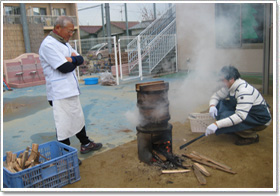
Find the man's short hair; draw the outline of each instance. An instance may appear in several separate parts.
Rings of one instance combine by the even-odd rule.
[[[223,78],[227,80],[229,80],[233,78],[235,80],[236,80],[241,77],[240,73],[239,73],[238,69],[233,66],[229,65],[230,66],[225,66],[221,69],[220,73]]]
[[[74,24],[74,22],[73,18],[66,16],[61,16],[57,18],[54,24],[54,27],[58,25],[61,25],[59,26],[63,27],[67,26],[68,22],[71,22],[69,23]]]

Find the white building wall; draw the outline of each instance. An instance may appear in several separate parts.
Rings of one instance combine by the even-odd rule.
[[[262,46],[246,49],[239,48],[229,49],[224,49],[216,48],[215,21],[215,3],[178,3],[176,6],[176,20],[177,30],[178,52],[178,66],[179,70],[184,70],[201,68],[207,70],[219,70],[222,66],[231,64],[237,67],[240,72],[246,72],[261,73],[263,68],[263,51]],[[272,73],[272,55],[271,60],[270,72]]]

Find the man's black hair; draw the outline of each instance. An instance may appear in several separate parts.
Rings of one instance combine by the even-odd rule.
[[[240,73],[239,73],[238,69],[233,66],[229,65],[230,66],[225,66],[221,69],[220,73],[222,76],[223,77],[227,80],[229,80],[233,78],[235,80],[236,80],[241,77]]]

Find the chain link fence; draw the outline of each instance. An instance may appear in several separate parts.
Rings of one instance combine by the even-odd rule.
[[[114,38],[110,37],[111,38],[104,37],[106,38],[93,38],[89,39],[73,40],[69,41],[69,42],[73,48],[77,50],[78,53],[83,56],[84,60],[84,64],[79,66],[79,76],[90,75],[97,73],[109,71],[107,72],[111,72],[111,68],[115,63],[115,47],[117,51],[117,43],[114,44]]]

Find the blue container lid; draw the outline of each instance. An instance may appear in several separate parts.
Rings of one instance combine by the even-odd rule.
[[[98,82],[98,78],[94,77],[92,78],[86,78],[84,79],[85,83],[85,85],[90,85],[99,83]]]

